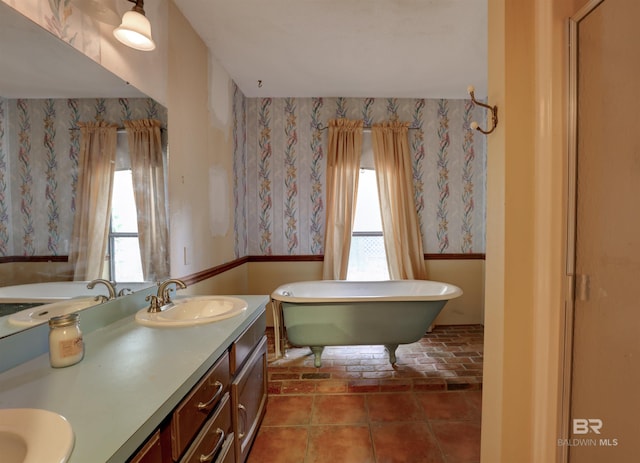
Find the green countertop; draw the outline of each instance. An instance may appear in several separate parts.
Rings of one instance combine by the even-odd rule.
[[[42,408],[61,414],[69,420],[75,433],[75,444],[69,463],[106,462],[123,462],[139,447],[236,338],[264,311],[269,296],[239,296],[248,302],[248,309],[236,317],[213,323],[181,328],[152,328],[139,325],[130,315],[84,335],[85,357],[79,364],[57,370],[50,367],[48,354],[40,355],[0,374],[0,408]]]

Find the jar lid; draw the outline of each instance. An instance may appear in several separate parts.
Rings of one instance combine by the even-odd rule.
[[[68,326],[76,324],[79,320],[79,313],[70,313],[64,315],[51,317],[49,320],[49,327],[61,327]]]

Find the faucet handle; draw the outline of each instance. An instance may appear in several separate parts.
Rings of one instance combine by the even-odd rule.
[[[156,313],[161,311],[161,306],[158,297],[154,295],[147,295],[145,299],[147,302],[151,302],[147,310],[150,313]]]

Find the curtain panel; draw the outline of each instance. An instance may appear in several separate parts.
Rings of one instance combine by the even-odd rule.
[[[117,142],[117,126],[103,122],[78,123],[81,134],[80,148],[78,164],[79,168],[74,220],[69,259],[74,269],[73,279],[83,281],[101,278],[103,274],[108,238]]]
[[[363,120],[334,119],[329,121],[329,133],[326,175],[326,218],[323,273],[323,279],[346,279],[357,192],[363,133]]]
[[[162,150],[161,127],[161,121],[151,119],[123,121],[128,135],[128,143],[131,162],[135,202],[137,211],[138,233],[144,281],[158,281],[169,276],[168,223],[167,219],[165,186],[164,159]]]
[[[408,122],[386,122],[372,125],[372,139],[375,167],[379,196],[383,232],[390,279],[426,279],[422,239],[415,204],[414,195],[412,161],[408,141]]]

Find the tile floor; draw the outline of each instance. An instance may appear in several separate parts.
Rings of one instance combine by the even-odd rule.
[[[392,367],[382,346],[328,347],[323,354],[321,368],[315,368],[309,348],[289,348],[287,358],[273,359],[273,335],[269,332],[271,360],[268,367],[269,395],[266,415],[249,456],[248,463],[477,463],[480,458],[480,437],[483,329],[478,325],[439,326],[416,343],[398,347],[398,363]]]

